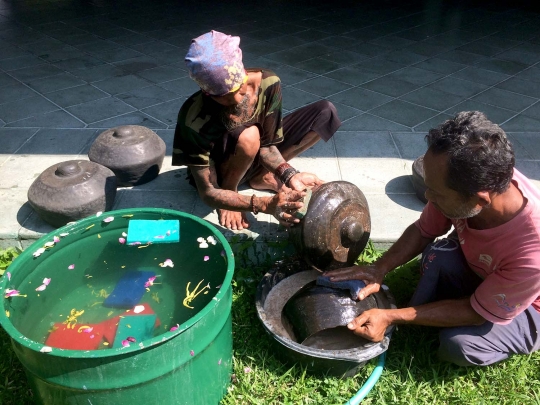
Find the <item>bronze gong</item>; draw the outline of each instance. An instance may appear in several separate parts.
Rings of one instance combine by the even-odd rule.
[[[371,226],[369,210],[365,196],[359,188],[350,182],[342,181],[335,181],[325,183],[311,190],[311,197],[308,203],[307,211],[302,221],[298,224],[290,228],[290,237],[297,251],[310,265],[321,270],[327,270],[351,266],[366,246],[370,235]]]

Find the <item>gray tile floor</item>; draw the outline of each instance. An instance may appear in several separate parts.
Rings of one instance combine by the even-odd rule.
[[[126,124],[144,125],[156,131],[167,143],[167,154],[161,176],[149,184],[119,191],[115,207],[160,206],[192,212],[216,223],[216,215],[201,203],[183,179],[186,168],[170,167],[172,138],[179,106],[197,88],[187,75],[183,60],[191,39],[211,29],[240,36],[245,65],[275,69],[283,83],[283,106],[287,112],[325,97],[335,103],[344,124],[331,142],[317,144],[293,163],[301,169],[312,171],[327,180],[348,180],[361,187],[370,205],[374,241],[394,241],[423,208],[415,197],[408,177],[412,161],[424,151],[423,137],[427,131],[458,111],[479,109],[505,129],[515,145],[518,168],[540,185],[540,134],[540,13],[514,3],[457,1],[309,1],[285,2],[270,0],[261,5],[235,1],[140,1],[0,0],[0,195],[4,204],[0,221],[0,245],[27,244],[51,229],[34,214],[26,202],[27,188],[44,169],[65,159],[85,158],[90,144],[103,129]],[[253,235],[276,239],[284,235],[273,219],[261,214],[253,224]]]

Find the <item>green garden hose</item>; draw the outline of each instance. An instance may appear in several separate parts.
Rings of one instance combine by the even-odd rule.
[[[364,399],[374,386],[377,382],[381,375],[384,368],[386,353],[387,352],[383,352],[379,357],[377,366],[373,371],[368,379],[365,383],[359,390],[345,405],[358,405]]]

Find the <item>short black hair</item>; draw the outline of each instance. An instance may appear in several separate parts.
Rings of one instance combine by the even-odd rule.
[[[488,120],[482,112],[476,111],[463,111],[435,128],[431,129],[426,137],[429,151],[436,154],[446,154],[448,158],[448,173],[446,181],[447,186],[465,196],[469,197],[480,191],[487,191],[501,193],[507,190],[512,179],[515,160],[513,148],[504,131],[497,125]]]

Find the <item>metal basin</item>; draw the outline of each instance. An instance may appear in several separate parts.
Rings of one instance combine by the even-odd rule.
[[[384,308],[396,308],[395,301],[387,287],[383,286],[382,290],[360,303],[349,302],[345,301],[346,296],[335,290],[325,291],[313,285],[320,272],[316,270],[310,270],[307,264],[288,266],[279,264],[265,275],[258,286],[256,297],[256,307],[258,316],[267,332],[271,335],[278,348],[275,353],[286,363],[299,363],[311,373],[348,377],[353,375],[371,359],[379,355],[387,350],[394,327],[389,327],[383,341],[376,343],[370,342],[355,335],[345,327],[347,323],[366,309],[371,307]],[[321,306],[329,306],[330,311],[321,311]],[[341,305],[340,300],[348,304]]]

